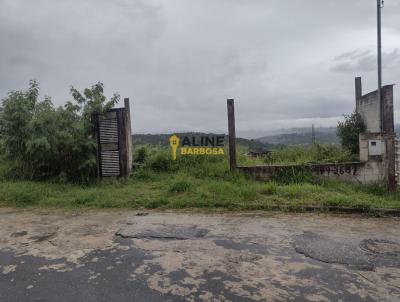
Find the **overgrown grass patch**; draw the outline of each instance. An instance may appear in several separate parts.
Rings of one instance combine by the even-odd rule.
[[[12,181],[0,178],[0,205],[7,206],[34,207],[81,208],[110,208],[155,209],[192,208],[238,210],[266,210],[278,208],[289,211],[303,211],[305,207],[316,206],[323,209],[330,207],[344,207],[370,211],[375,208],[391,208],[400,209],[400,193],[387,191],[384,187],[377,185],[366,186],[336,181],[323,181],[316,183],[301,175],[289,181],[290,176],[286,175],[281,179],[269,182],[262,182],[249,179],[243,175],[229,172],[227,157],[203,157],[197,156],[181,158],[174,162],[168,150],[151,149],[146,151],[142,151],[140,158],[144,161],[134,172],[130,180],[109,180],[89,185],[82,185],[52,182]]]
[[[172,193],[181,193],[189,191],[192,185],[191,182],[185,180],[182,180],[175,182],[170,186],[169,191]]]
[[[349,207],[367,210],[374,208],[393,208],[400,209],[400,199],[398,193],[377,194],[366,192],[357,185],[345,184],[341,185],[336,182],[321,185],[311,184],[281,184],[274,182],[265,183],[248,180],[244,180],[232,182],[222,179],[202,180],[194,178],[188,175],[186,181],[172,179],[166,174],[160,176],[157,181],[147,181],[132,179],[126,183],[98,184],[86,187],[75,185],[67,185],[37,182],[0,182],[0,205],[24,207],[30,206],[43,207],[82,208],[90,207],[95,208],[174,208],[223,208],[229,210],[259,210],[279,207],[294,210],[304,206],[339,207]]]

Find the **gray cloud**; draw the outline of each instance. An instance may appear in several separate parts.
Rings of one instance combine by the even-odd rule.
[[[108,94],[118,91],[123,96],[129,96],[133,102],[133,127],[138,132],[164,132],[176,130],[218,131],[226,129],[226,99],[232,97],[236,99],[238,130],[254,130],[301,125],[315,121],[322,124],[331,123],[342,114],[354,109],[353,76],[364,76],[365,89],[374,89],[376,78],[374,71],[375,19],[375,5],[364,0],[334,1],[306,0],[302,1],[226,0],[73,0],[63,1],[41,0],[0,0],[0,99],[10,90],[25,88],[30,78],[40,80],[43,93],[53,96],[55,103],[62,106],[69,98],[68,91],[70,84],[81,89],[98,81],[104,82]],[[398,65],[400,44],[399,5],[388,1],[384,10],[385,80],[394,84],[400,80],[400,69]]]
[[[345,72],[368,72],[376,70],[377,66],[377,60],[376,53],[373,53],[372,50],[365,50],[365,51],[357,49],[349,52],[346,52],[338,56],[333,60],[335,64],[332,68],[334,71]],[[382,54],[383,64],[383,68],[388,69],[400,69],[400,51],[397,47],[390,52]]]

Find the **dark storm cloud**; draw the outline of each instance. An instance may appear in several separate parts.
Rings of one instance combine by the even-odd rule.
[[[70,0],[61,1],[43,0],[0,0],[0,97],[4,97],[9,89],[23,89],[33,77],[40,81],[43,93],[51,95],[57,105],[62,105],[69,99],[68,92],[70,84],[82,89],[98,81],[104,82],[107,94],[117,91],[124,97],[129,96],[133,102],[133,127],[138,132],[163,132],[179,130],[217,131],[226,129],[226,98],[234,97],[236,101],[238,130],[254,130],[301,125],[315,120],[319,123],[335,123],[335,118],[353,109],[353,76],[363,75],[366,89],[374,89],[376,77],[374,73],[374,48],[376,36],[375,3],[363,0],[306,0],[302,1],[284,0],[279,1],[249,0]],[[384,74],[386,80],[395,83],[400,79],[400,71],[397,67],[400,47],[399,4],[388,0],[384,12]]]

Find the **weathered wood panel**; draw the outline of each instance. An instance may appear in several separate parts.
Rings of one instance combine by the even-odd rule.
[[[100,156],[99,160],[100,174],[101,177],[116,177],[120,176],[121,172],[120,163],[119,140],[119,128],[118,117],[116,112],[109,112],[103,117],[98,117],[98,146],[100,150],[99,154]]]
[[[131,131],[129,105],[128,108],[122,108],[112,109],[102,116],[98,116],[95,118],[96,122],[96,133],[98,148],[97,154],[98,170],[99,177],[128,177],[131,171],[132,160],[131,139]],[[128,100],[125,100],[125,104],[127,104]]]

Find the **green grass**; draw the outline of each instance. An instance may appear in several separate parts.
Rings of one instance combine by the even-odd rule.
[[[291,146],[273,150],[269,156],[265,160],[266,163],[271,164],[296,164],[319,163],[326,163],[349,162],[358,160],[346,150],[334,145],[315,144],[310,146]]]
[[[25,181],[6,181],[0,182],[0,205],[7,206],[28,207],[26,206],[43,207],[72,208],[82,207],[107,208],[147,208],[151,209],[156,208],[222,208],[232,210],[260,210],[269,209],[279,206],[296,209],[306,206],[338,206],[367,209],[376,208],[391,208],[400,209],[400,193],[394,193],[375,191],[368,187],[330,181],[322,184],[303,183],[299,184],[282,184],[271,182],[266,183],[249,180],[239,176],[229,180],[221,179],[203,179],[181,173],[172,176],[166,173],[160,173],[149,180],[135,177],[127,181],[98,184],[86,187],[75,185]]]
[[[318,184],[309,179],[296,179],[292,182],[260,182],[249,179],[242,175],[229,172],[227,157],[187,157],[172,161],[168,150],[149,149],[145,156],[144,163],[128,181],[109,181],[85,186],[46,182],[20,181],[13,181],[0,177],[0,206],[72,208],[124,208],[141,209],[145,208],[178,209],[191,208],[237,210],[269,210],[278,207],[289,210],[300,210],[306,206],[319,206],[323,210],[327,207],[334,206],[355,208],[368,211],[374,208],[389,208],[400,209],[400,193],[388,191],[380,185],[364,186],[334,181],[327,181]],[[252,161],[239,154],[239,160],[246,162]]]

